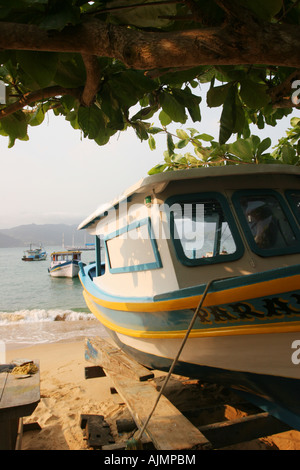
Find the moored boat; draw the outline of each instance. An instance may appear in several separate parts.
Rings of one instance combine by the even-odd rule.
[[[41,244],[39,247],[35,248],[32,247],[32,244],[30,244],[30,248],[24,252],[24,254],[22,258],[23,261],[37,261],[46,260],[47,258],[47,253]]]
[[[258,406],[300,430],[300,168],[283,165],[242,165],[195,169],[163,173],[145,178],[112,202],[100,208],[78,226],[95,236],[96,263],[83,267],[79,274],[87,305],[105,327],[117,345],[143,365],[167,371],[181,346],[187,332],[191,326],[187,340],[175,366],[174,373],[197,378],[207,382],[222,383],[232,387]],[[105,257],[101,259],[101,240],[104,246]]]
[[[78,276],[79,268],[79,264],[78,264],[81,260],[81,252],[77,250],[72,251],[58,251],[51,253],[51,264],[48,270],[49,274],[53,277],[65,277],[72,278]]]

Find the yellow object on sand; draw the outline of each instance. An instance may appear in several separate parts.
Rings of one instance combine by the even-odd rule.
[[[18,366],[14,367],[11,373],[14,374],[19,374],[23,375],[30,374],[34,374],[38,372],[38,368],[33,362],[29,362]]]

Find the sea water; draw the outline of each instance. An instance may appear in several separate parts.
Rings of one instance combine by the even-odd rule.
[[[62,247],[45,247],[48,254],[47,259],[42,261],[32,261],[28,262],[21,260],[25,250],[21,248],[0,248],[0,342],[8,348],[63,341],[75,341],[87,336],[106,336],[105,330],[90,312],[85,303],[82,293],[82,288],[79,278],[54,278],[49,275],[48,270],[50,263],[50,254],[54,251],[62,250]],[[82,261],[87,264],[95,260],[95,251],[82,251]]]

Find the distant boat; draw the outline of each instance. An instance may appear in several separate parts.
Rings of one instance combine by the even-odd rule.
[[[71,251],[60,251],[51,253],[51,264],[48,270],[49,274],[54,277],[65,277],[72,278],[77,276],[79,271],[79,267],[78,262],[81,261],[81,251],[77,250]]]
[[[86,243],[85,245],[81,246],[72,246],[66,247],[66,250],[69,251],[75,251],[73,250],[80,251],[90,251],[95,250],[95,243]]]
[[[47,256],[47,253],[41,245],[37,248],[32,248],[32,244],[30,244],[30,248],[24,252],[24,254],[22,258],[23,261],[37,261],[46,260]]]

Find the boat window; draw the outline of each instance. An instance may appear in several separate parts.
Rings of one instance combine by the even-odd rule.
[[[234,200],[236,208],[250,245],[251,249],[258,254],[264,256],[268,256],[299,252],[299,234],[295,225],[291,219],[288,208],[277,192],[273,191],[254,191],[250,190],[236,193]]]
[[[296,191],[290,190],[286,192],[286,196],[293,211],[299,223],[300,223],[300,191],[294,190]]]
[[[228,261],[240,257],[243,251],[242,244],[225,198],[219,195],[209,193],[200,196],[196,195],[187,195],[169,199],[166,203],[168,207],[170,224],[171,234],[176,250],[176,254],[182,263],[188,265],[196,265]]]
[[[95,236],[95,252],[96,258],[95,262],[96,264],[96,269],[94,275],[98,277],[99,276],[103,275],[105,272],[105,262],[104,249],[104,245],[103,238],[96,235]]]
[[[110,272],[115,273],[139,271],[153,269],[161,267],[161,263],[154,235],[151,229],[151,220],[147,218],[124,227],[118,231],[111,234],[105,238],[105,246]]]

